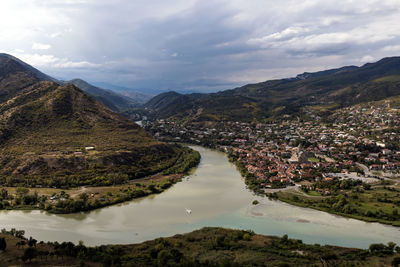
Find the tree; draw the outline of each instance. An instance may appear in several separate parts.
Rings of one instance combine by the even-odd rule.
[[[391,240],[389,243],[388,241],[388,248],[393,251],[394,251],[395,247],[396,247],[396,243],[392,242]]]
[[[24,252],[24,256],[23,254],[22,259],[25,263],[25,261],[29,261],[36,257],[37,256],[37,252],[36,248],[30,247],[28,247]]]
[[[393,209],[392,214],[393,216],[397,217],[398,215],[398,209]]]
[[[6,199],[8,196],[8,191],[6,189],[2,188],[0,192],[0,195],[2,199]]]
[[[24,196],[24,195],[28,194],[29,190],[28,188],[20,187],[19,186],[16,190],[16,194],[20,197]]]
[[[1,251],[5,251],[7,246],[5,238],[3,237],[4,238],[0,238],[0,249]]]
[[[392,262],[392,266],[397,267],[399,267],[400,265],[400,257],[395,257]]]
[[[15,233],[15,237],[20,238],[24,238],[25,232],[25,230],[16,230]]]
[[[32,238],[31,236],[28,241],[28,246],[31,247],[36,247],[37,240]]]
[[[171,255],[168,251],[169,250],[162,250],[158,253],[157,257],[157,261],[159,266],[165,266],[168,261],[172,256]]]

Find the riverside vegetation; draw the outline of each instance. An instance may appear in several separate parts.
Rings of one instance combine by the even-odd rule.
[[[343,183],[343,181],[335,180],[318,184],[320,190],[315,191],[315,187],[302,187],[301,192],[294,190],[285,191],[273,193],[268,193],[269,197],[278,199],[287,203],[299,206],[312,208],[343,216],[362,220],[370,222],[378,222],[388,224],[395,226],[400,226],[400,217],[399,213],[400,201],[400,191],[398,187],[393,187],[384,182],[379,183],[373,186],[359,182],[351,183]],[[322,195],[319,191],[326,189],[333,193],[328,196]]]
[[[187,122],[168,120],[159,120],[147,123],[146,128],[163,141],[177,140],[218,149],[228,154],[230,161],[235,163],[249,189],[260,195],[267,195],[298,206],[313,208],[348,217],[400,226],[400,148],[398,111],[400,107],[399,97],[392,97],[383,101],[379,101],[337,110],[334,114],[323,119],[313,112],[300,120],[281,119],[267,123],[213,122]],[[293,189],[285,188],[296,185]],[[279,190],[283,192],[272,193]]]
[[[190,150],[155,140],[140,127],[106,108],[73,85],[61,86],[52,79],[11,56],[0,54],[0,160],[0,183],[5,186],[0,191],[3,208],[36,208],[58,213],[84,211],[165,190],[182,177],[174,174],[185,172],[199,162],[199,155]],[[247,154],[243,159],[251,163],[252,153],[263,152],[257,144],[268,144],[250,134],[253,130],[273,139],[270,144],[279,152],[270,157],[281,159],[269,163],[286,160],[291,156],[280,151],[300,144],[309,149],[319,149],[325,129],[320,128],[321,136],[314,140],[308,135],[309,126],[321,125],[321,116],[338,108],[398,94],[399,84],[397,79],[385,79],[389,75],[398,75],[399,58],[392,58],[358,68],[346,68],[327,73],[311,74],[301,77],[252,85],[208,96],[194,95],[181,97],[172,94],[174,105],[166,105],[170,112],[164,112],[157,105],[169,101],[152,101],[157,114],[176,114],[186,122],[192,119],[200,121],[205,119],[225,123],[229,118],[231,125],[239,125],[245,138],[235,137],[225,129],[223,145],[215,138],[215,131],[194,133],[213,140],[213,146],[228,152],[230,145],[237,141],[237,152]],[[299,240],[292,240],[285,236],[281,238],[260,236],[250,231],[240,231],[215,228],[206,228],[189,234],[155,240],[135,245],[108,245],[92,248],[67,242],[41,243],[32,238],[24,239],[22,231],[4,231],[0,239],[1,261],[13,265],[27,262],[41,266],[61,264],[80,265],[149,266],[244,265],[319,265],[398,266],[398,248],[395,243],[370,245],[369,250],[364,250],[304,244]],[[376,184],[370,187],[363,183],[352,183],[342,186],[338,179],[332,179],[333,183],[304,187],[300,197],[291,195],[286,200],[298,205],[305,205],[346,215],[354,213],[388,223],[398,222],[398,189],[396,184]],[[278,170],[258,177],[257,166],[246,164],[239,166],[248,186],[258,193],[264,193],[269,179],[278,176]],[[342,158],[335,168],[321,168],[320,172],[330,169],[363,173],[356,163],[364,154],[355,154],[350,165],[344,163]],[[263,126],[274,127],[274,131],[262,133],[259,129],[244,129],[236,120],[242,120],[268,123]],[[330,153],[349,146],[336,144],[336,124],[330,123],[329,135],[324,141],[334,148]],[[367,131],[368,138],[363,138],[359,131],[358,141],[386,139],[388,132]],[[322,165],[327,163],[319,157],[310,155],[311,164]],[[293,169],[293,181],[297,182],[297,174],[310,168]],[[278,187],[285,186],[292,181],[279,178]],[[287,122],[274,123],[271,119],[282,116]],[[160,173],[167,175],[138,180],[145,176]],[[205,143],[188,134],[184,135],[193,142]],[[313,182],[321,181],[322,173],[315,173]],[[301,94],[301,98],[293,97],[293,87]],[[291,131],[295,131],[300,140],[293,140]],[[395,134],[388,139],[392,143],[398,142]],[[308,198],[314,198],[321,202],[309,203]],[[330,196],[320,194],[323,189],[330,192]],[[399,121],[395,118],[390,118],[390,125]],[[385,124],[379,116],[374,122]],[[274,192],[269,196],[285,198]],[[339,126],[345,129],[346,122],[340,122]],[[331,104],[342,99],[342,105]],[[180,111],[173,110],[177,103]],[[172,134],[164,127],[167,136]],[[303,128],[295,127],[297,121]],[[400,146],[392,146],[394,152]],[[77,186],[86,187],[70,189]]]
[[[128,175],[123,176],[110,174],[108,181],[104,186],[92,186],[97,184],[93,183],[89,186],[74,188],[74,184],[69,184],[63,185],[61,189],[53,188],[0,187],[0,209],[38,209],[45,210],[52,213],[70,213],[82,211],[87,211],[127,201],[152,194],[160,193],[167,189],[182,178],[188,171],[199,163],[200,159],[200,153],[189,148],[174,145],[175,149],[182,151],[177,158],[173,160],[173,163],[158,174],[147,178],[130,180]]]
[[[63,213],[84,211],[163,191],[199,162],[200,155],[191,149],[165,143],[156,140],[135,123],[112,111],[72,84],[61,86],[57,81],[10,55],[0,54],[0,176],[1,196],[0,209],[44,209],[52,212]],[[168,176],[162,178],[158,177],[154,182],[133,183],[130,181],[161,173]],[[69,189],[79,186],[115,186],[109,190]]]
[[[71,266],[294,266],[398,266],[400,261],[400,249],[393,241],[386,244],[371,244],[369,249],[357,249],[315,244],[313,245],[304,244],[301,240],[291,239],[286,235],[282,237],[277,237],[258,235],[250,231],[225,229],[221,228],[204,228],[187,234],[164,238],[159,238],[139,244],[125,245],[103,245],[95,247],[87,247],[80,241],[78,245],[70,242],[39,242],[31,237],[29,239],[24,237],[24,231],[18,231],[14,229],[10,231],[3,229],[0,235],[0,239],[4,239],[6,247],[0,255],[1,262],[10,265],[30,264],[28,266],[52,266],[60,264]]]

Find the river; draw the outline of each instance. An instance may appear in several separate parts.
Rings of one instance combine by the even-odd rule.
[[[245,186],[243,179],[233,164],[229,163],[227,157],[221,152],[195,146],[202,156],[201,162],[192,174],[163,193],[139,199],[122,204],[96,210],[92,212],[62,215],[51,214],[41,211],[0,211],[0,227],[22,229],[26,230],[26,236],[32,236],[39,240],[50,241],[70,241],[77,242],[81,239],[87,245],[136,243],[162,236],[169,236],[194,230],[206,226],[217,226],[241,229],[250,229],[260,234],[273,235],[279,235],[288,234],[290,238],[298,238],[307,243],[314,243],[366,248],[372,243],[376,243],[392,241],[400,244],[400,228],[374,223],[367,223],[353,219],[349,219],[310,209],[297,207],[284,203],[253,195]],[[254,199],[261,201],[259,205],[251,205]],[[185,209],[191,209],[192,213],[188,214]]]

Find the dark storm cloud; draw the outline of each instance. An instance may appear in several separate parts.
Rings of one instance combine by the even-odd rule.
[[[277,1],[255,0],[251,1],[231,0],[198,1],[194,0],[147,1],[141,0],[130,1],[126,0],[92,0],[33,1],[22,0],[18,1],[1,1],[0,8],[8,11],[0,20],[11,27],[0,29],[0,43],[2,50],[13,54],[54,76],[69,79],[77,76],[92,82],[106,82],[134,88],[148,88],[164,90],[212,91],[231,88],[242,84],[276,78],[292,76],[305,71],[312,71],[345,65],[358,65],[400,53],[400,23],[398,19],[400,12],[400,2],[388,0],[362,0],[344,1],[318,0],[297,1],[287,0]]]

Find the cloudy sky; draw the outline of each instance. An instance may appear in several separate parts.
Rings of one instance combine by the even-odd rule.
[[[68,79],[79,77],[93,83],[102,82],[133,88],[146,88],[158,90],[195,91],[208,92],[231,88],[249,83],[294,76],[305,71],[314,71],[346,65],[360,65],[378,60],[383,57],[400,55],[400,0],[206,0],[1,0],[0,4],[0,52],[10,53],[56,78]]]

